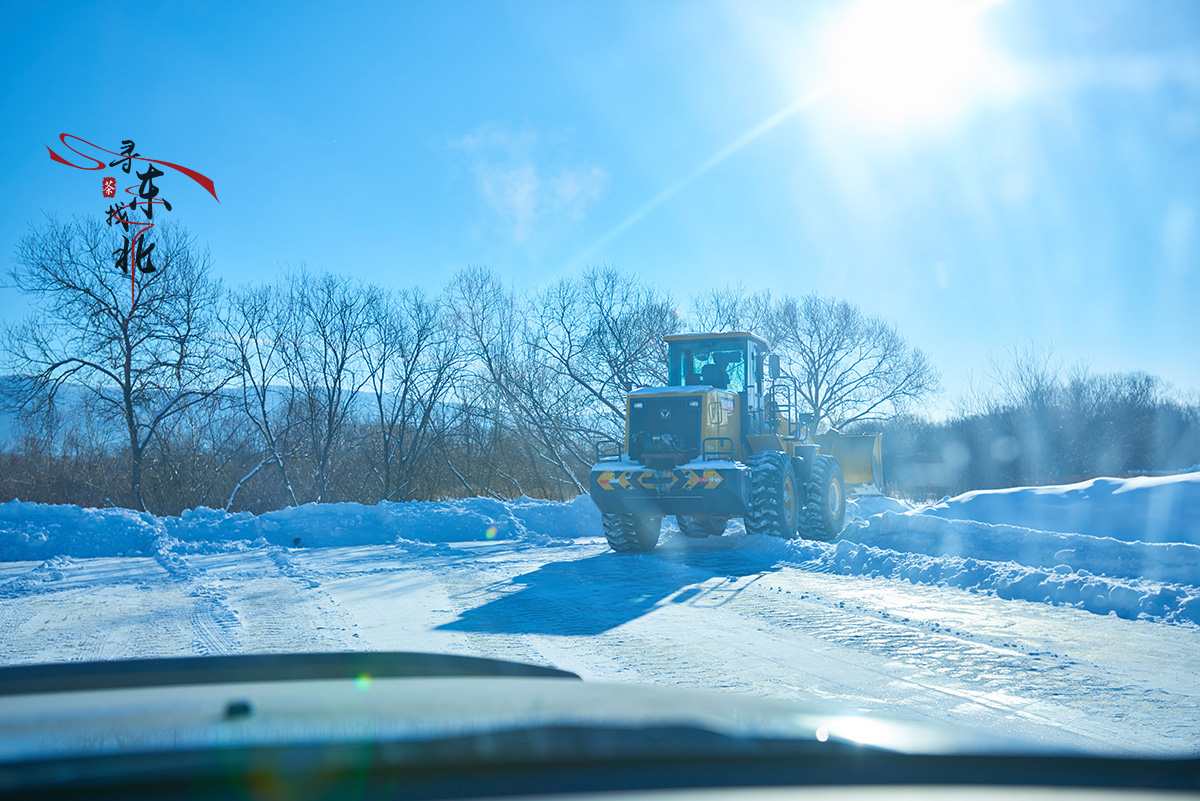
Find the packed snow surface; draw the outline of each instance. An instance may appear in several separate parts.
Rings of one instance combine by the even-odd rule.
[[[749,537],[735,520],[722,538],[687,540],[667,518],[658,550],[646,555],[613,555],[603,540],[598,511],[586,496],[567,503],[473,499],[436,503],[306,505],[256,516],[203,509],[165,518],[129,511],[9,502],[0,507],[0,663],[13,663],[196,653],[363,648],[452,651],[554,664],[593,679],[712,687],[934,719],[1055,743],[1116,750],[1195,751],[1200,740],[1200,522],[1200,473],[1152,478],[1102,479],[1066,486],[975,492],[923,507],[876,495],[852,501],[846,528],[834,543]]]

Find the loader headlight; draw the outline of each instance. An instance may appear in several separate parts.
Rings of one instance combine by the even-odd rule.
[[[692,400],[688,402],[688,406],[694,408],[698,408],[700,405],[700,400]]]
[[[632,408],[635,409],[640,409],[644,408],[644,403],[640,401],[632,403]]]

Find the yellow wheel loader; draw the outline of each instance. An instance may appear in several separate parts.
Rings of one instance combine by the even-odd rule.
[[[729,519],[741,516],[748,533],[831,541],[844,525],[846,485],[858,485],[867,492],[877,492],[882,485],[881,435],[844,436],[832,431],[821,435],[811,432],[811,415],[797,413],[798,385],[784,373],[763,339],[747,332],[667,335],[669,386],[638,389],[627,394],[625,443],[605,439],[597,445],[597,460],[590,473],[590,493],[601,512],[604,532],[611,547],[617,552],[648,552],[657,545],[663,516],[674,515],[683,535],[696,538],[721,535]]]

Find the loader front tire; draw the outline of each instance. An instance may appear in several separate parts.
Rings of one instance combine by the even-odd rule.
[[[746,532],[750,534],[763,534],[784,538],[795,537],[799,525],[800,513],[803,507],[802,497],[788,458],[784,453],[777,451],[761,451],[751,455],[746,462],[751,471],[751,490],[750,507],[744,519]]]
[[[702,538],[722,535],[726,529],[727,518],[710,515],[699,516],[679,515],[676,518],[680,532],[690,538]]]
[[[613,550],[619,553],[645,553],[651,551],[657,544],[661,529],[662,516],[623,514],[602,514],[602,525],[606,539]]]
[[[843,473],[837,458],[827,455],[817,455],[814,460],[807,488],[804,515],[803,536],[809,539],[821,541],[831,541],[839,535],[844,525],[846,512]]]

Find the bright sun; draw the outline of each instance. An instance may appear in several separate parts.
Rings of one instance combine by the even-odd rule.
[[[831,44],[835,84],[847,100],[873,114],[896,119],[948,113],[965,98],[968,87],[981,73],[987,54],[976,24],[980,9],[992,3],[966,3],[949,0],[867,0],[853,10],[835,30]]]

